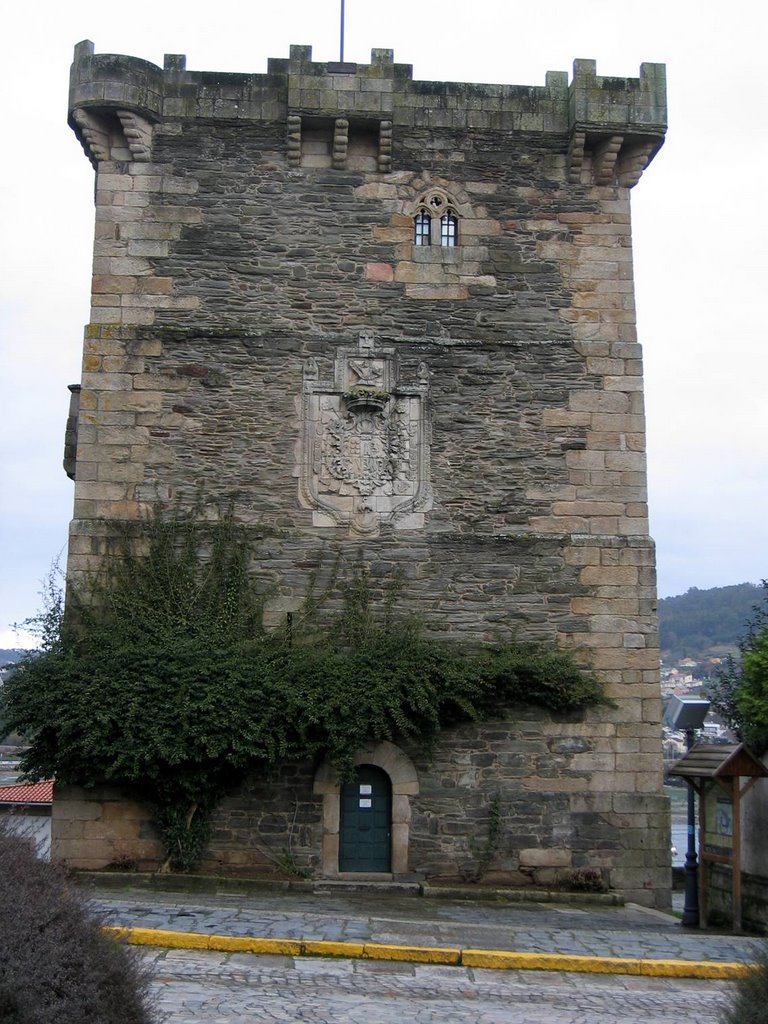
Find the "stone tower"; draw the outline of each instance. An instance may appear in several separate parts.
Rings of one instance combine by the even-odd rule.
[[[430,631],[457,639],[546,638],[595,668],[616,705],[568,722],[528,708],[511,723],[462,726],[443,735],[432,760],[388,743],[359,753],[360,762],[384,774],[391,789],[389,872],[433,877],[459,874],[478,821],[495,792],[505,799],[505,839],[495,867],[499,881],[551,883],[562,870],[595,866],[629,898],[663,906],[669,895],[669,843],[662,785],[653,543],[648,536],[641,351],[636,340],[629,193],[663,142],[666,120],[664,67],[643,63],[638,78],[602,78],[588,59],[534,87],[420,81],[387,50],[372,50],[371,64],[313,62],[310,47],[295,46],[260,75],[187,71],[184,56],[166,55],[164,69],[133,57],[94,54],[93,43],[76,46],[70,86],[70,123],[97,174],[92,316],[86,331],[81,391],[76,391],[65,466],[76,483],[68,569],[74,576],[99,560],[107,519],[133,519],[155,502],[191,501],[201,485],[212,498],[233,498],[239,520],[271,530],[266,558],[253,568],[271,588],[267,624],[281,622],[305,597],[306,569],[331,551],[369,566],[373,580],[403,572],[402,606],[418,612]],[[208,861],[227,870],[258,870],[251,836],[281,849],[292,820],[300,824],[293,847],[302,863],[329,877],[340,871],[339,784],[327,766],[299,765],[260,789],[234,795],[221,809]],[[111,790],[88,795],[69,789],[54,812],[54,844],[71,863],[94,867],[113,858],[118,836],[148,862],[158,851],[141,827],[141,814]],[[98,828],[67,829],[83,800],[97,801]]]

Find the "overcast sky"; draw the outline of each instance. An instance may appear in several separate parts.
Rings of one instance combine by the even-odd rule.
[[[500,0],[346,0],[346,60],[369,61],[371,47],[393,47],[397,62],[414,64],[414,78],[541,85],[547,70],[570,70],[574,58],[596,58],[598,74],[637,76],[642,61],[667,63],[670,128],[667,142],[632,194],[639,331],[645,352],[652,532],[658,544],[659,596],[767,577],[768,504],[765,318],[761,307],[768,277],[764,180],[768,157],[768,95],[763,34],[755,24],[756,4],[707,0],[549,0],[541,5]],[[299,0],[203,3],[198,0],[133,0],[129,5],[90,0],[70,0],[65,4],[26,4],[5,15],[6,39],[0,71],[4,139],[0,191],[0,331],[3,415],[0,421],[0,647],[18,644],[10,625],[35,613],[42,581],[53,559],[64,556],[73,487],[60,468],[70,383],[79,382],[82,330],[88,318],[93,215],[93,173],[66,121],[68,76],[74,43],[89,37],[99,53],[117,51],[162,64],[164,53],[186,53],[188,69],[263,73],[269,56],[287,57],[290,43],[311,44],[315,60],[338,60],[339,0]]]

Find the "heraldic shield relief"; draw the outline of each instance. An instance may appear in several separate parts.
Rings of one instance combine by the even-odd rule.
[[[298,455],[299,497],[301,506],[313,510],[313,526],[347,526],[352,535],[377,535],[385,522],[397,529],[418,529],[424,526],[424,512],[432,506],[429,479],[429,429],[427,409],[429,374],[425,363],[420,364],[412,382],[399,382],[394,349],[376,347],[371,333],[361,332],[357,347],[337,349],[333,381],[320,381],[315,359],[305,362],[302,403],[302,432]]]

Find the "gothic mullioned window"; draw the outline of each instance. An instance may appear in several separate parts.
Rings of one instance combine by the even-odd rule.
[[[458,218],[453,212],[447,212],[440,217],[441,245],[446,246],[456,246],[458,242]]]
[[[458,245],[459,235],[459,219],[448,196],[437,190],[426,195],[420,204],[414,217],[414,245],[419,246],[432,245],[446,247],[454,247]]]
[[[431,245],[431,216],[424,210],[420,210],[414,219],[414,244],[418,246]]]

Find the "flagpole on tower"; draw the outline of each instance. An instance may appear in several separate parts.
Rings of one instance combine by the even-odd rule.
[[[345,0],[340,0],[340,62],[344,63],[344,33],[345,11]]]

